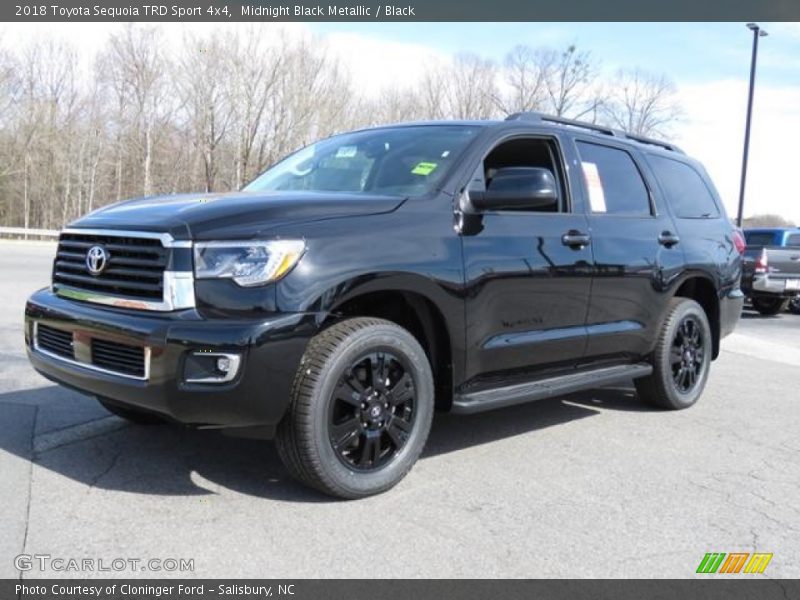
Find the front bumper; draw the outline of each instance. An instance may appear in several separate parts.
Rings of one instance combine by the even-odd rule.
[[[263,428],[267,435],[281,419],[289,402],[290,387],[310,337],[316,332],[318,320],[315,313],[286,313],[266,316],[262,319],[203,319],[193,310],[159,314],[96,306],[59,297],[47,289],[37,292],[28,300],[25,311],[25,333],[28,356],[35,369],[49,379],[88,394],[105,397],[121,404],[156,412],[181,423],[200,426],[250,428]],[[93,339],[144,347],[148,360],[146,377],[134,378],[81,363],[78,355],[87,356]],[[241,356],[241,363],[234,380],[224,383],[187,383],[185,375],[186,361],[194,352],[233,353]],[[76,360],[69,360],[44,352],[34,345],[34,330],[39,325],[73,333]],[[82,352],[77,351],[80,344],[85,344]]]

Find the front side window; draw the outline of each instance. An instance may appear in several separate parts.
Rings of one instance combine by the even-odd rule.
[[[800,234],[790,234],[787,238],[786,242],[786,246],[795,247],[800,247]]]
[[[304,148],[269,169],[243,189],[246,191],[259,192],[270,191],[299,191],[365,193],[410,197],[427,195],[442,182],[452,166],[479,132],[480,126],[448,125],[444,126],[412,126],[374,129],[335,136]]]
[[[587,189],[591,211],[596,214],[603,214],[633,216],[648,216],[652,215],[649,193],[640,173],[630,154],[622,150],[602,145],[577,141],[585,184]]]
[[[559,201],[549,205],[527,209],[528,212],[567,212],[567,205],[563,191],[565,187],[562,182],[560,165],[557,159],[558,153],[554,140],[546,138],[517,138],[502,142],[490,152],[476,170],[469,185],[469,190],[484,191],[491,188],[496,174],[503,169],[519,167],[534,167],[547,169],[553,176],[559,189]]]
[[[663,188],[675,216],[679,218],[713,218],[719,216],[719,210],[713,197],[702,177],[694,168],[687,164],[668,158],[648,154],[648,160]]]

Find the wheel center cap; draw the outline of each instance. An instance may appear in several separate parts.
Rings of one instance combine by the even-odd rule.
[[[383,410],[381,406],[377,404],[374,404],[369,410],[369,414],[373,419],[377,418],[382,414]]]

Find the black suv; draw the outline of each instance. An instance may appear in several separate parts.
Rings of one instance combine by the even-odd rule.
[[[37,292],[27,302],[25,332],[30,361],[43,376],[96,397],[112,412],[139,423],[164,419],[251,436],[274,437],[281,457],[294,477],[329,494],[354,499],[395,486],[417,460],[428,436],[434,409],[473,413],[632,379],[641,397],[661,407],[681,410],[697,402],[722,340],[736,325],[744,299],[739,287],[744,238],[730,223],[705,169],[669,144],[584,123],[524,112],[502,121],[417,123],[375,128],[338,135],[302,149],[266,171],[240,192],[136,199],[100,209],[73,223],[61,234],[50,287]]]

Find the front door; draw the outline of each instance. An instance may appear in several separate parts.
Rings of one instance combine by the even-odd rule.
[[[587,243],[588,221],[582,207],[576,205],[570,193],[557,137],[531,136],[506,140],[498,144],[489,152],[476,172],[471,189],[485,189],[496,170],[505,167],[531,166],[548,168],[555,174],[559,189],[560,205],[547,208],[545,212],[513,210],[489,211],[477,216],[480,222],[469,232],[462,232],[466,285],[467,382],[483,376],[499,377],[510,383],[518,375],[526,379],[535,371],[572,364],[583,356],[586,338],[585,325],[590,292],[593,261],[591,245]]]

